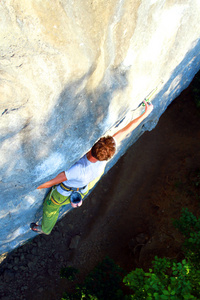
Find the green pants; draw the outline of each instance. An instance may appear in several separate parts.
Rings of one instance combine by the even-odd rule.
[[[42,230],[46,235],[50,234],[57,221],[59,214],[60,207],[62,206],[70,203],[70,197],[68,197],[64,196],[57,192],[57,191],[54,186],[50,192],[49,192],[44,201],[43,208],[42,228]],[[82,199],[86,196],[88,192],[92,189],[101,176],[90,183],[89,183],[88,187],[88,191],[82,195]],[[51,197],[52,195],[56,202],[60,203],[60,205],[55,204],[51,201]]]

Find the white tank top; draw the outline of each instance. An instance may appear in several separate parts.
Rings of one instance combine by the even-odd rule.
[[[88,160],[86,155],[84,155],[81,159],[72,166],[69,170],[65,171],[65,173],[67,180],[63,182],[63,184],[69,187],[75,188],[79,188],[83,187],[87,185],[92,181],[101,175],[104,171],[107,161],[98,161],[94,163],[93,163]],[[57,191],[62,194],[64,195],[65,193],[66,197],[71,192],[64,192],[64,194],[63,193],[63,191],[60,186],[57,186]]]

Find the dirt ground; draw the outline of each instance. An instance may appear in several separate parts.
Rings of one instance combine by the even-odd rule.
[[[196,215],[200,216],[200,179],[198,175],[200,171],[200,113],[195,106],[190,88],[188,88],[169,106],[154,130],[145,133],[127,152],[119,161],[103,178],[81,207],[70,212],[58,223],[50,236],[40,235],[30,242],[10,253],[1,265],[0,274],[0,295],[2,300],[16,299],[35,300],[60,300],[64,291],[69,290],[74,287],[65,279],[61,279],[59,275],[61,267],[72,266],[80,270],[79,281],[83,278],[94,266],[107,255],[126,270],[130,271],[136,267],[141,267],[148,269],[154,256],[182,259],[183,255],[181,249],[182,237],[172,224],[172,218],[179,218],[182,207],[187,207]]]

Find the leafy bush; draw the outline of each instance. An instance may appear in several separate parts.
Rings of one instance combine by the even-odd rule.
[[[198,219],[186,208],[182,210],[181,217],[173,222],[175,227],[178,228],[185,238],[183,248],[185,255],[185,259],[180,262],[172,261],[166,258],[161,258],[155,257],[155,259],[152,263],[153,267],[147,274],[141,269],[137,269],[128,274],[124,279],[124,283],[131,288],[135,293],[126,299],[144,299],[148,300],[153,299],[170,299],[174,300],[189,299],[200,299],[200,219]]]
[[[195,232],[200,231],[200,220],[196,220],[198,219],[193,215],[194,214],[187,209],[189,208],[183,208],[181,212],[181,216],[178,220],[174,220],[173,223],[173,224],[184,236],[188,238],[192,232],[193,234],[194,230]]]
[[[132,299],[141,300],[143,299],[148,300],[185,300],[200,299],[200,219],[198,219],[186,208],[182,210],[181,217],[177,220],[174,221],[174,226],[179,229],[181,233],[185,236],[185,241],[183,245],[183,249],[185,254],[185,259],[180,262],[174,261],[167,258],[161,258],[155,257],[155,259],[152,263],[152,268],[147,272],[140,268],[136,268],[124,277],[123,282],[129,289],[129,293],[126,289],[126,295],[123,294],[122,287],[122,279],[124,275],[124,271],[111,260],[112,259],[107,258],[94,269],[86,278],[84,284],[76,286],[76,292],[73,294],[65,294],[63,300],[122,300],[120,299],[128,300]]]
[[[185,259],[181,263],[173,262],[168,259],[155,257],[155,259],[152,263],[153,267],[147,274],[141,269],[137,269],[128,274],[123,280],[125,284],[131,288],[134,292],[134,294],[126,298],[129,299],[135,299],[139,300],[144,299],[149,300],[156,299],[154,300],[167,299],[177,300],[186,299],[196,299],[192,294],[192,286],[188,277],[189,271],[189,266]]]
[[[200,218],[197,219],[187,208],[182,208],[182,213],[180,219],[173,222],[175,227],[179,229],[180,231],[184,236],[186,238],[183,244],[183,250],[187,259],[194,268],[200,270]]]

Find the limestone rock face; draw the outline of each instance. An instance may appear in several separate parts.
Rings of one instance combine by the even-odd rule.
[[[187,87],[200,67],[200,4],[198,0],[93,0],[89,1],[57,0],[10,0],[0,2],[0,93],[1,97],[0,104],[1,121],[0,126],[0,188],[1,192],[0,201],[1,222],[0,233],[0,254],[9,251],[35,235],[29,228],[30,222],[38,221],[42,214],[42,202],[45,191],[36,190],[37,186],[69,167],[88,151],[93,144],[100,136],[117,130],[132,118],[139,115],[142,111],[138,107],[146,96],[157,87],[153,97],[154,110],[147,120],[119,148],[118,153],[110,163],[108,168],[112,166],[127,148],[132,143],[146,130],[151,130],[171,101],[179,95],[181,91]],[[66,207],[62,214],[71,208]]]

